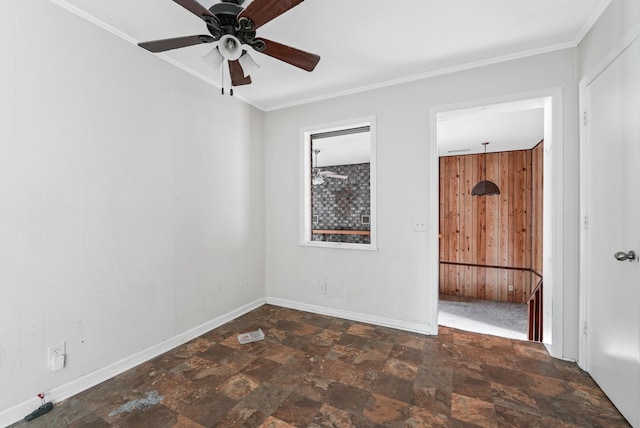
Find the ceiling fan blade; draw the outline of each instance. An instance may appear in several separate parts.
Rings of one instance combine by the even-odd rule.
[[[304,0],[254,0],[238,15],[238,19],[244,17],[248,18],[253,22],[256,29],[301,3]]]
[[[188,36],[158,40],[138,43],[139,46],[151,52],[156,53],[179,48],[200,44],[205,43],[211,43],[215,41],[213,37],[205,35],[196,35],[192,36]]]
[[[245,76],[241,65],[238,60],[233,61],[228,61],[232,84],[232,86],[239,86],[244,85],[251,84],[251,80],[250,76]]]
[[[269,40],[261,38],[260,39],[266,43],[266,47],[262,53],[302,69],[310,72],[314,70],[320,59],[320,56]]]
[[[197,1],[195,0],[174,0],[174,2],[180,5],[202,19],[206,18],[218,22],[218,18],[214,15],[206,8]]]

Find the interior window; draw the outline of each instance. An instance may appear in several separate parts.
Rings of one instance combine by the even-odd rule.
[[[370,249],[375,248],[375,162],[374,125],[372,121],[344,126],[312,130],[304,133],[305,170],[304,215],[303,244],[332,247]]]

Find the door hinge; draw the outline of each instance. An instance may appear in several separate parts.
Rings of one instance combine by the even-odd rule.
[[[588,216],[584,216],[583,223],[584,230],[587,231],[588,229]]]
[[[587,121],[588,117],[587,111],[584,111],[583,114],[583,125],[587,125]]]
[[[587,336],[588,334],[588,330],[587,323],[585,320],[583,327],[583,332],[584,336]]]

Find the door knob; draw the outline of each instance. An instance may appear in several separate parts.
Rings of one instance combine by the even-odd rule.
[[[614,258],[619,261],[625,261],[627,260],[631,262],[635,260],[636,260],[637,256],[636,252],[633,250],[631,250],[627,252],[619,251],[614,254]]]

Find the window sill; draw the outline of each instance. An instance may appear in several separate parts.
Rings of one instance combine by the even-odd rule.
[[[350,250],[373,251],[378,251],[377,247],[370,244],[361,244],[347,243],[335,242],[313,241],[307,242],[302,242],[297,245],[305,247],[328,248]]]

